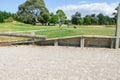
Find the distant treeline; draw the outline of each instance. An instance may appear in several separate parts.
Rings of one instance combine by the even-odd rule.
[[[115,25],[116,23],[116,15],[115,13],[113,17],[106,16],[101,13],[100,12],[97,16],[96,14],[87,15],[83,17],[81,17],[81,13],[79,12],[77,12],[71,16],[71,20],[67,19],[66,15],[65,14],[62,10],[59,10],[55,13],[57,14],[49,13],[51,14],[47,14],[48,18],[49,18],[48,20],[43,22],[43,24],[54,24],[54,25],[59,23],[60,22],[63,24],[68,24],[83,25]],[[7,22],[12,22],[14,20],[23,22],[23,21],[18,18],[19,16],[16,14],[15,14],[8,12],[4,11],[0,11],[0,23]],[[24,22],[24,23],[32,24],[33,22],[31,18],[30,20],[28,18],[28,20],[32,22]],[[61,14],[62,12],[62,16]],[[44,17],[46,17],[45,15]],[[42,23],[41,21],[40,23]]]
[[[81,17],[81,13],[77,12],[73,15],[72,14],[71,20],[72,24],[81,25],[115,25],[116,23],[116,13],[113,13],[113,17],[111,17],[104,15],[101,13],[100,13],[96,15],[97,14],[86,15],[85,17]]]
[[[41,25],[52,25],[50,24],[54,25],[59,23],[60,24],[68,24],[83,25],[115,25],[116,23],[116,14],[113,15],[113,17],[111,17],[104,15],[101,13],[96,15],[96,14],[87,15],[83,17],[81,17],[81,15],[80,11],[76,12],[71,16],[71,20],[67,19],[67,17],[64,11],[60,9],[57,10],[55,14],[53,13],[49,13],[49,11],[46,7],[44,1],[44,0],[28,0],[22,4],[18,6],[18,12],[16,13],[15,14],[4,11],[0,11],[0,22],[12,22],[14,20],[19,21],[24,23],[36,25],[36,23],[41,23]]]
[[[0,23],[6,22],[9,21],[7,22],[12,22],[15,17],[15,14],[8,12],[4,11],[0,11]]]

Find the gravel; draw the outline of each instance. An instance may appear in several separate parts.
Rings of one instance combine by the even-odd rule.
[[[39,46],[33,46],[29,45],[31,46],[16,46],[0,47],[0,80],[120,80],[120,49],[116,49],[98,48],[85,48],[65,47],[61,47]]]

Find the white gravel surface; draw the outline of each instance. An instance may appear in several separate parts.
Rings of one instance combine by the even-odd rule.
[[[64,47],[48,47],[30,46],[13,46],[9,47],[0,47],[0,80],[120,80],[120,49],[115,50],[115,49],[95,48],[84,48]]]

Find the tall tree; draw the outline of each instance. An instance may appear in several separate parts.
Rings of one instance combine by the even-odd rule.
[[[73,15],[72,14],[71,22],[72,20],[72,24],[77,24],[75,25],[82,24],[82,22],[81,13],[77,12]]]
[[[91,25],[91,17],[88,15],[87,14],[84,18],[84,24],[87,25]]]
[[[45,5],[44,0],[27,0],[26,2],[20,5],[18,9],[19,9],[17,13],[19,19],[26,23],[36,24],[34,23],[38,22],[38,16],[40,16],[42,12],[43,13],[46,12],[44,13],[49,13],[49,12]],[[30,18],[30,22],[29,20]]]
[[[105,20],[104,24],[107,25],[112,24],[110,22],[112,21],[109,19],[112,19],[108,16],[104,16],[104,20]]]
[[[15,14],[8,12],[4,11],[0,11],[0,22],[4,22],[9,19],[10,22],[10,19],[14,18],[14,16]]]
[[[59,20],[58,15],[56,15],[52,13],[51,13],[50,17],[51,15],[50,22],[51,23],[55,24],[54,25],[59,22]]]
[[[101,13],[97,15],[98,19],[98,24],[100,25],[104,25],[105,23],[104,15]]]
[[[4,12],[0,11],[0,23],[3,23],[4,21],[3,13]]]
[[[59,22],[60,22],[64,23],[67,17],[66,16],[65,12],[63,10],[59,9],[60,10],[57,10],[56,14],[57,14],[59,18]]]
[[[49,13],[45,12],[41,12],[39,16],[38,17],[38,21],[42,23],[42,25],[47,25],[48,21],[49,23],[50,18]]]
[[[90,15],[91,19],[91,24],[93,25],[97,25],[98,23],[98,19],[96,15],[97,14],[92,14]]]

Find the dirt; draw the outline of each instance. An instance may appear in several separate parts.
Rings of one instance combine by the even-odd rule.
[[[28,46],[9,46],[7,47],[0,47],[0,80],[120,80],[120,49],[116,49],[96,48],[85,48],[65,47],[50,47]]]
[[[15,37],[4,36],[0,36],[0,42],[5,42],[3,43],[12,42],[25,40],[28,40],[28,38]]]

